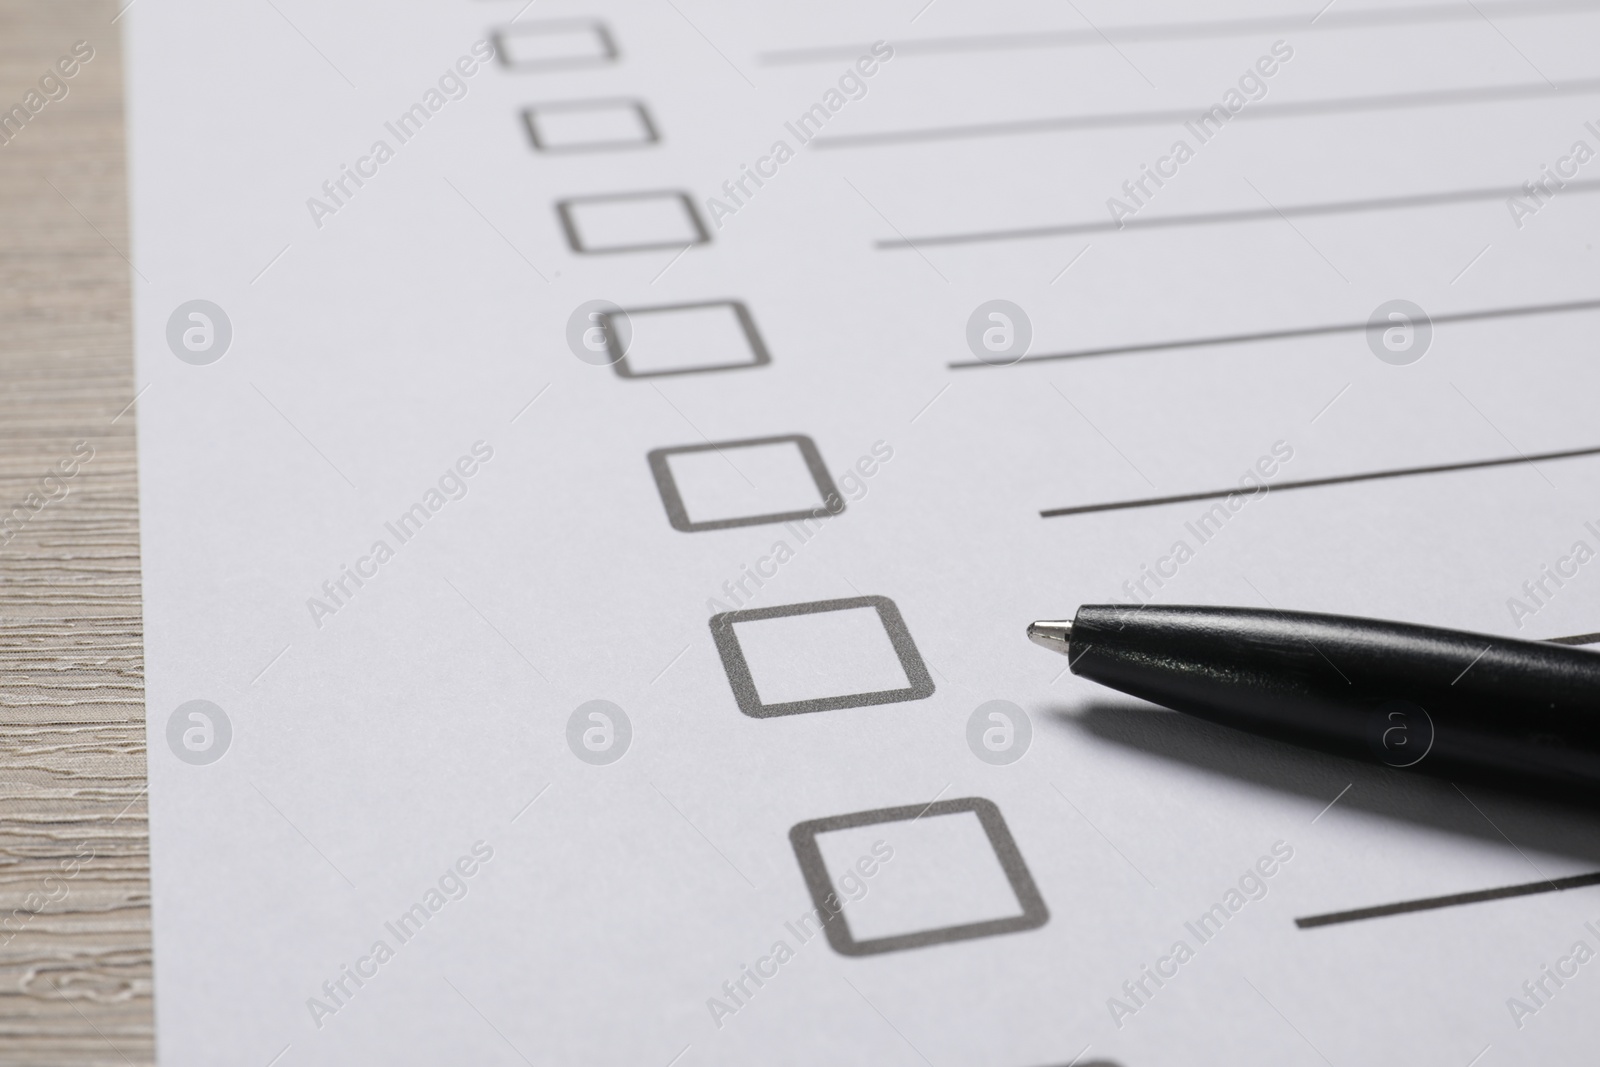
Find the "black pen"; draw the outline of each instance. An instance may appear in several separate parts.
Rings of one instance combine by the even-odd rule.
[[[1600,799],[1600,654],[1569,646],[1344,616],[1220,607],[1083,605],[1071,622],[1039,621],[1027,627],[1031,641],[1067,655],[1072,672],[1137,697],[1223,725],[1347,756],[1377,758],[1387,764]]]

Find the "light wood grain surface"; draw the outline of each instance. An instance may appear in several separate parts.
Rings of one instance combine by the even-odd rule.
[[[0,515],[16,532],[0,548],[0,913],[0,1064],[147,1065],[154,1058],[139,548],[131,338],[127,217],[119,6],[96,1],[0,0],[0,110],[9,110],[76,41],[89,41],[95,55],[69,83],[66,98],[48,103],[0,153]],[[70,458],[78,441],[94,452],[73,477],[41,483],[47,472]]]

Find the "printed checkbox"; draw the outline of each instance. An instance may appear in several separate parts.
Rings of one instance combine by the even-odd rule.
[[[573,251],[582,254],[608,254],[686,248],[693,245],[709,243],[710,235],[688,195],[677,191],[655,191],[572,198],[558,201],[556,206],[567,241]]]
[[[507,69],[532,72],[615,63],[620,53],[605,24],[597,20],[572,19],[524,23],[501,27],[494,35],[495,52]]]
[[[720,613],[710,619],[712,634],[739,709],[748,716],[762,718],[925,699],[933,694],[935,686],[895,603],[884,596],[865,596]]]
[[[622,150],[649,146],[659,142],[659,135],[645,105],[638,100],[607,99],[542,103],[525,108],[523,115],[532,145],[538,151],[551,154]]]
[[[849,814],[799,823],[789,835],[808,890],[831,947],[843,955],[862,956],[1021,931],[1045,925],[1050,914],[997,806],[985,798],[972,797]]]
[[[688,533],[764,524],[817,519],[842,512],[846,507],[812,439],[803,435],[786,435],[655,449],[648,454],[648,462],[673,528]]]
[[[626,328],[614,329],[611,320],[617,313],[603,314],[603,330],[615,373],[627,379],[752,368],[770,363],[769,354],[745,305],[734,300],[625,309]]]

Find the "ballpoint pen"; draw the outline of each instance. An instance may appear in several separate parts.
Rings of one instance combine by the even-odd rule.
[[[1033,642],[1067,655],[1071,672],[1140,698],[1226,726],[1344,755],[1377,759],[1393,767],[1412,767],[1600,799],[1600,655],[1581,648],[1354,617],[1226,607],[1083,605],[1072,621],[1037,621],[1027,628]]]

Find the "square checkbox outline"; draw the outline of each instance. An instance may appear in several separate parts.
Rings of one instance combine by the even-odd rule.
[[[672,249],[680,250],[711,243],[711,236],[689,194],[681,190],[668,189],[571,197],[556,201],[556,207],[564,235],[572,251],[582,255],[600,255],[621,254]],[[572,210],[575,206],[610,202],[672,198],[679,200],[696,234],[695,239],[687,242],[663,241],[632,245],[621,245],[597,249],[584,247]]]
[[[499,27],[493,32],[493,46],[502,67],[514,71],[532,72],[614,64],[620,57],[620,52],[607,26],[601,19],[561,19]],[[587,29],[594,33],[604,49],[601,56],[580,56],[513,62],[504,42],[509,31],[514,38],[566,32],[575,29]]]
[[[740,711],[751,718],[765,718],[928,699],[936,691],[932,678],[913,641],[897,606],[887,597],[874,595],[776,606],[720,613],[708,620],[713,638]],[[910,685],[904,688],[840,695],[772,704],[763,704],[734,628],[739,623],[867,607],[875,609]]]
[[[660,133],[643,101],[630,98],[606,98],[538,103],[524,108],[522,115],[531,142],[536,151],[547,154],[579,154],[587,152],[619,151],[652,146],[661,143]],[[539,113],[594,111],[616,107],[628,107],[634,110],[647,136],[642,140],[594,141],[572,146],[542,144],[535,115]]]
[[[791,434],[661,448],[649,451],[647,460],[672,526],[679,531],[692,533],[837,515],[845,510],[845,504],[813,440],[807,435]],[[817,506],[804,509],[699,522],[692,521],[669,464],[670,456],[711,451],[721,453],[725,450],[785,443],[796,445],[821,498]]]
[[[996,804],[983,797],[966,797],[930,803],[866,811],[802,822],[791,828],[789,836],[814,906],[824,918],[823,927],[831,948],[845,956],[865,956],[1029,930],[1043,926],[1050,918],[1048,909]],[[964,813],[976,813],[1012,890],[1023,910],[1022,915],[857,941],[853,936],[817,841],[819,834],[875,824],[917,820],[923,817]]]
[[[612,321],[618,312],[600,312],[600,320],[613,370],[619,377],[634,379],[749,369],[771,364],[771,357],[747,307],[739,300],[713,300],[669,305],[659,305],[620,311],[624,319],[656,312],[687,310],[716,307],[726,307],[732,310],[753,356],[752,361],[726,364],[710,364],[653,371],[636,371],[628,361],[622,338],[623,333],[631,337],[631,331],[614,329]]]

